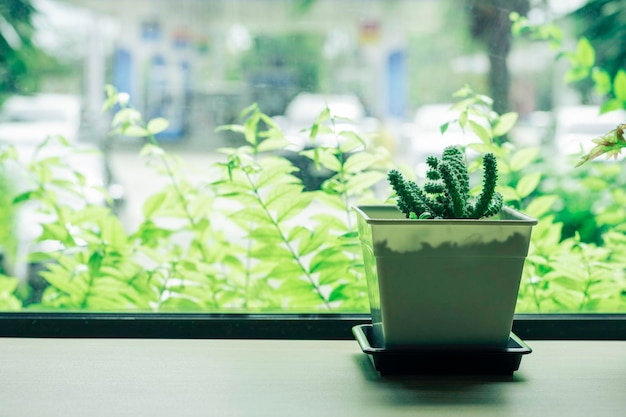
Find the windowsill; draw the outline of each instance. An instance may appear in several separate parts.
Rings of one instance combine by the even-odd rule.
[[[623,389],[626,384],[626,341],[537,341],[529,343],[534,353],[524,356],[519,370],[511,377],[469,376],[423,376],[381,377],[373,369],[367,357],[353,341],[240,340],[43,339],[2,338],[0,342],[0,370],[3,382],[0,397],[3,415],[20,416],[42,415],[71,417],[76,416],[245,416],[419,416],[571,416],[576,415],[623,416],[626,400]]]

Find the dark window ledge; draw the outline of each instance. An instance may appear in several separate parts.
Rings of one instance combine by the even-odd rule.
[[[368,315],[324,314],[317,315],[305,314],[119,314],[95,313],[26,313],[0,313],[0,337],[119,338],[171,338],[256,339],[305,339],[320,340],[324,339],[345,340],[352,339],[351,328],[356,325],[371,322]],[[594,315],[582,314],[531,315],[516,315],[513,330],[520,338],[527,340],[626,340],[626,314],[600,314]]]

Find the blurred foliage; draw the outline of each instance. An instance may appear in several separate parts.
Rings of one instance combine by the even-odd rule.
[[[0,274],[7,273],[6,268],[15,261],[17,245],[15,229],[16,219],[16,213],[12,204],[12,200],[11,196],[14,192],[9,175],[4,169],[0,169],[0,253],[2,257],[0,259]]]
[[[126,231],[110,207],[90,204],[85,198],[91,187],[60,158],[38,158],[27,167],[31,187],[13,199],[15,204],[36,203],[50,220],[44,223],[38,242],[56,242],[57,250],[31,253],[29,260],[45,267],[40,275],[48,285],[39,301],[23,307],[30,309],[108,311],[267,311],[271,312],[334,311],[366,311],[368,303],[360,251],[351,206],[360,202],[376,201],[371,188],[384,178],[389,165],[389,156],[382,148],[363,149],[367,142],[353,133],[339,130],[328,109],[321,113],[308,133],[312,140],[322,135],[337,136],[337,145],[321,146],[305,154],[318,165],[336,173],[317,191],[304,191],[302,183],[293,173],[296,168],[286,159],[277,156],[275,151],[287,145],[282,133],[270,118],[253,105],[243,111],[241,124],[222,127],[244,136],[245,144],[237,148],[222,149],[223,161],[211,166],[207,175],[200,181],[193,181],[186,175],[185,164],[159,146],[154,136],[168,127],[167,121],[160,118],[144,121],[140,113],[128,105],[128,97],[109,86],[105,108],[119,108],[112,120],[113,133],[147,138],[149,142],[139,154],[161,175],[168,179],[168,185],[148,198],[143,205],[143,220],[135,231]],[[14,299],[12,280],[0,289],[0,299]],[[66,170],[65,180],[55,180],[51,173]],[[5,160],[13,160],[8,149],[4,151]],[[72,150],[66,141],[59,144]]]
[[[608,74],[610,78],[614,78],[619,71],[626,69],[626,51],[623,46],[626,42],[626,0],[588,0],[583,6],[569,15],[574,23],[576,37],[586,39],[593,45],[595,52],[595,61],[597,66],[603,68]],[[588,78],[579,82],[579,87],[585,96],[589,95],[594,87],[594,80]]]
[[[14,203],[38,202],[41,211],[49,215],[38,241],[57,242],[57,250],[31,253],[29,260],[44,266],[40,276],[47,284],[40,301],[24,306],[15,278],[0,277],[0,310],[37,309],[56,311],[135,311],[170,312],[193,311],[226,312],[368,312],[368,301],[360,247],[351,208],[353,204],[380,202],[372,190],[393,166],[384,149],[366,148],[368,141],[351,132],[336,130],[336,120],[326,108],[307,131],[312,140],[331,134],[337,139],[335,146],[320,146],[302,153],[317,165],[336,173],[317,190],[306,192],[291,163],[274,152],[287,145],[278,126],[254,104],[243,111],[241,123],[221,128],[242,135],[245,142],[241,147],[222,149],[224,159],[210,167],[205,178],[192,180],[186,174],[185,163],[162,149],[154,137],[169,124],[162,118],[144,121],[140,113],[128,105],[128,96],[109,88],[105,108],[119,108],[113,119],[113,133],[149,138],[140,155],[169,183],[146,200],[143,206],[143,220],[135,230],[126,231],[110,207],[90,204],[84,199],[89,187],[79,175],[58,181],[51,176],[55,169],[68,169],[60,158],[35,160],[28,168],[31,188],[13,198]],[[441,128],[444,132],[452,122],[474,133],[479,140],[468,147],[477,153],[490,152],[497,156],[503,182],[497,187],[507,203],[540,220],[533,234],[520,291],[518,312],[625,311],[626,228],[615,227],[602,234],[603,246],[581,241],[579,233],[562,240],[562,225],[552,212],[560,202],[559,196],[538,192],[543,174],[536,169],[537,148],[517,148],[502,139],[516,123],[517,113],[495,113],[492,99],[467,87],[456,92],[455,118]],[[81,207],[72,206],[61,194],[84,198]],[[597,222],[619,220],[603,217],[607,210],[598,213]],[[12,152],[4,150],[5,161],[11,159]],[[624,216],[621,207],[615,207],[615,214]],[[611,173],[602,172],[597,177],[604,178]],[[479,185],[470,192],[481,193]],[[469,165],[477,166],[479,157]]]
[[[578,162],[571,162],[572,168],[563,174],[546,165],[545,170],[552,175],[542,186],[542,190],[560,194],[564,203],[556,210],[556,220],[563,223],[562,238],[578,237],[580,241],[602,245],[604,232],[626,221],[622,207],[624,202],[622,190],[626,185],[626,175],[621,167],[602,164],[590,166],[587,162],[600,157],[617,158],[626,144],[624,137],[625,124],[621,124],[599,137],[588,139],[595,144],[593,148],[579,158]],[[595,46],[585,37],[579,38],[571,50],[564,47],[564,35],[560,27],[551,22],[540,25],[529,24],[529,20],[513,12],[510,17],[513,23],[512,32],[515,37],[526,37],[533,40],[547,41],[556,52],[555,59],[565,59],[569,64],[562,81],[580,88],[586,84],[593,88],[595,95],[601,100],[600,113],[626,109],[626,69],[619,69],[613,73],[598,64],[598,54]],[[586,92],[582,91],[584,102]],[[613,10],[621,15],[621,11]],[[581,10],[587,10],[585,5]]]
[[[18,92],[22,93],[35,92],[39,82],[46,70],[57,71],[62,67],[54,58],[47,55],[33,44],[34,29],[33,24],[33,18],[37,12],[30,0],[3,0],[0,4],[0,23],[2,27],[0,31],[0,99],[6,94]]]
[[[7,0],[0,3],[0,18],[3,28],[0,32],[0,93],[12,92],[22,89],[22,84],[30,72],[25,62],[28,55],[32,53],[33,47],[31,39],[34,29],[32,23],[32,17],[35,11],[29,0]]]

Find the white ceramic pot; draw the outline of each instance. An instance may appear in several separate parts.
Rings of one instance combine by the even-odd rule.
[[[373,342],[376,346],[388,349],[440,348],[445,349],[505,349],[510,335],[524,261],[528,251],[532,227],[536,220],[507,207],[498,215],[488,219],[418,220],[407,219],[394,205],[356,206],[359,233],[363,252],[373,325]]]

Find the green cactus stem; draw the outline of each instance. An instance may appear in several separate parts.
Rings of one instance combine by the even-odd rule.
[[[398,170],[391,170],[388,175],[388,180],[397,197],[397,207],[407,218],[418,219],[432,218],[439,219],[447,219],[470,218],[477,219],[495,215],[501,210],[503,203],[502,195],[494,190],[497,184],[497,162],[495,156],[491,153],[484,154],[482,162],[483,168],[483,188],[478,197],[474,198],[470,195],[469,176],[468,168],[464,153],[457,147],[451,146],[444,149],[441,159],[432,156],[427,159],[428,170],[426,175],[427,181],[422,188],[413,181],[407,180]]]

